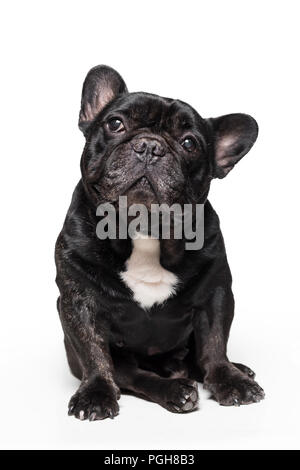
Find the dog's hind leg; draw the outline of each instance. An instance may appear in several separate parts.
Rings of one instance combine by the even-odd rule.
[[[162,377],[155,373],[150,371],[141,369],[135,358],[131,355],[121,355],[113,356],[115,375],[115,380],[117,384],[122,390],[131,392],[135,395],[145,399],[159,404],[171,412],[177,412],[181,413],[193,411],[197,408],[198,402],[198,387],[197,382],[186,378],[170,378]]]

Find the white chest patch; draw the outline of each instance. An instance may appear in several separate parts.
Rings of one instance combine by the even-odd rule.
[[[163,268],[160,263],[160,245],[158,240],[144,237],[133,240],[133,250],[131,255],[126,264],[126,270],[120,274],[122,279],[132,291],[134,299],[144,308],[149,308],[156,303],[162,303],[169,297],[175,293],[176,284],[178,283],[178,278],[171,272]]]

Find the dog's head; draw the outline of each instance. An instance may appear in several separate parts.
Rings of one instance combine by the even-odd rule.
[[[232,114],[210,119],[204,119],[189,105],[181,101],[144,93],[129,93],[124,81],[116,71],[106,66],[97,66],[87,74],[83,87],[79,126],[87,139],[81,165],[84,185],[95,202],[117,202],[119,195],[127,195],[129,204],[142,203],[148,206],[153,203],[184,203],[203,202],[207,195],[212,178],[223,178],[250,149],[257,138],[258,128],[256,122],[251,116],[244,114]]]

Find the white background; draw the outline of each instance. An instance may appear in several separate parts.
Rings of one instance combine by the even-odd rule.
[[[1,365],[0,440],[2,448],[90,448],[94,449],[177,448],[192,449],[299,448],[300,381],[299,376],[299,180],[300,166],[299,143],[299,13],[296,1],[187,1],[165,0],[148,2],[138,1],[12,1],[1,3],[1,186]],[[63,345],[63,337],[56,309],[57,290],[53,254],[55,240],[61,228],[75,185],[80,177],[79,162],[84,140],[77,126],[82,81],[88,70],[99,63],[111,65],[121,73],[131,91],[146,91],[181,99],[190,103],[205,117],[243,111],[253,115],[260,125],[259,139],[251,151],[225,180],[213,182],[210,199],[220,216],[234,281],[236,313],[229,344],[229,354],[233,361],[243,362],[256,369],[258,381],[266,391],[266,400],[260,404],[237,408],[225,408],[202,397],[200,411],[187,415],[173,415],[156,405],[131,397],[122,396],[120,414],[116,419],[92,423],[79,421],[67,416],[67,403],[79,383],[68,372]]]

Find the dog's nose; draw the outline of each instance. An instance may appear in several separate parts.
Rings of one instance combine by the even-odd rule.
[[[165,155],[166,151],[164,144],[158,140],[152,139],[140,138],[132,142],[132,146],[139,159],[143,161],[147,159],[150,164],[158,159],[153,158],[155,157],[162,157]]]

